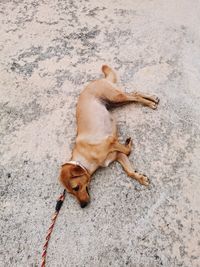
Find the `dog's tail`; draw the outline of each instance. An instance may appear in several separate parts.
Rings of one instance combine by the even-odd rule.
[[[117,79],[115,72],[107,65],[103,65],[102,67],[102,71],[105,75],[105,78],[111,82],[116,83]]]

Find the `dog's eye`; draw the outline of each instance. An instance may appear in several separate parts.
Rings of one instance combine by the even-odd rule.
[[[79,185],[78,185],[72,189],[75,191],[78,191],[79,189]]]

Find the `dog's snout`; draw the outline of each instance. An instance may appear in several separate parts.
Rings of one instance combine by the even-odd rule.
[[[85,208],[88,204],[88,202],[81,202],[80,204],[81,208]]]

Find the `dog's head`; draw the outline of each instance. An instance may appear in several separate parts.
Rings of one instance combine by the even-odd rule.
[[[87,170],[79,165],[71,164],[70,165],[70,162],[63,165],[61,171],[60,176],[60,180],[61,182],[67,190],[67,191],[75,196],[79,202],[81,207],[84,208],[88,204],[90,200],[89,191],[89,185],[91,177]]]

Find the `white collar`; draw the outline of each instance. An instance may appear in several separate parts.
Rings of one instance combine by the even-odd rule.
[[[87,174],[90,174],[88,170],[87,170],[85,166],[84,166],[78,161],[69,161],[61,165],[62,167],[69,164],[70,165],[80,166],[84,171],[86,171]]]

